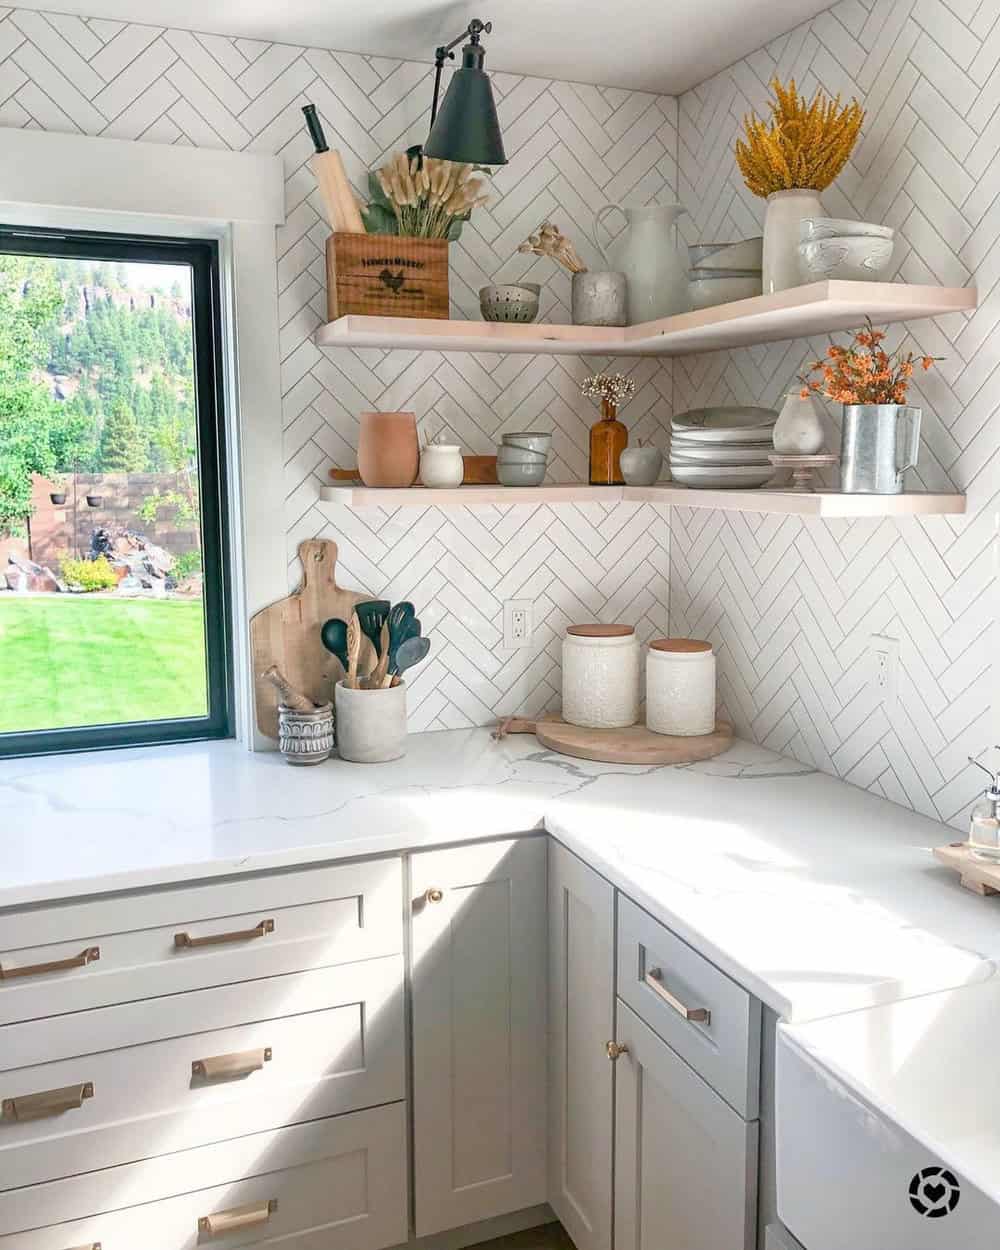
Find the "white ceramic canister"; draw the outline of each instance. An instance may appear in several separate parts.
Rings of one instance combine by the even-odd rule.
[[[447,488],[461,486],[464,475],[464,465],[459,445],[439,444],[430,443],[423,448],[420,459],[420,478],[423,485],[428,488]]]
[[[371,763],[385,762],[401,758],[405,754],[407,723],[405,684],[374,690],[349,688],[341,680],[335,687],[336,722],[335,727],[337,749],[341,758],[352,762]]]
[[[584,624],[569,626],[562,647],[562,717],[568,723],[590,728],[618,728],[635,724],[639,714],[639,680],[640,658],[634,627],[627,625]]]
[[[682,638],[665,638],[651,641],[646,656],[646,725],[651,731],[665,735],[692,736],[708,734],[714,731],[716,720],[716,662],[711,642]]]

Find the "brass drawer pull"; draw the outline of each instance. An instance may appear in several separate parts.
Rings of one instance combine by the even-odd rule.
[[[425,898],[428,903],[438,903],[444,900],[444,890],[436,887],[431,887],[425,893]]]
[[[661,969],[657,967],[647,970],[644,979],[645,984],[656,993],[658,997],[685,1020],[707,1025],[711,1024],[711,1011],[706,1008],[688,1008],[665,987],[662,981],[663,974]]]
[[[244,942],[262,938],[275,931],[275,923],[273,919],[264,919],[251,929],[196,937],[192,937],[187,931],[174,934],[174,944],[176,948],[186,949],[231,943]]]
[[[613,1062],[617,1061],[622,1055],[627,1055],[629,1051],[628,1045],[623,1043],[618,1043],[612,1040],[606,1043],[606,1052],[609,1059]]]
[[[0,1106],[3,1120],[22,1122],[54,1116],[81,1107],[84,1100],[92,1098],[95,1092],[93,1083],[87,1082],[81,1084],[5,1099]]]
[[[64,959],[17,967],[5,967],[0,963],[0,981],[43,975],[80,968],[100,959],[100,947],[94,946],[84,949],[79,955]]]
[[[229,1233],[267,1223],[278,1207],[277,1198],[266,1201],[240,1206],[199,1218],[197,1231],[210,1237]]]
[[[214,1079],[244,1077],[262,1069],[263,1065],[272,1059],[272,1051],[270,1047],[219,1055],[195,1060],[191,1066],[192,1075],[210,1080]]]

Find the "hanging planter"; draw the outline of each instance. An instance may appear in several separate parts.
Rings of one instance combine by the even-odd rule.
[[[65,492],[51,492],[49,496],[50,501],[53,505],[60,506],[66,503],[67,496]]]
[[[95,495],[87,494],[86,501],[89,508],[98,508],[102,506],[103,502],[103,496],[99,494]]]

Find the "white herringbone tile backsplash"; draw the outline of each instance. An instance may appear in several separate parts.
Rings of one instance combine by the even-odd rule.
[[[995,627],[993,552],[1000,481],[1000,338],[993,333],[1000,314],[1000,29],[994,0],[843,0],[839,5],[677,99],[500,74],[493,75],[511,164],[496,176],[494,202],[467,226],[451,258],[453,316],[478,316],[478,288],[489,280],[542,282],[542,318],[568,321],[568,279],[547,261],[517,254],[516,245],[547,216],[573,235],[590,264],[599,259],[586,235],[600,203],[682,199],[690,211],[682,229],[689,242],[759,234],[762,207],[741,185],[731,154],[740,114],[762,106],[772,72],[862,98],[870,113],[854,161],[825,201],[831,213],[883,220],[899,228],[898,276],[906,280],[980,285],[979,312],[911,326],[912,343],[947,361],[919,384],[925,422],[920,483],[968,489],[974,511],[965,519],[839,523],[632,505],[354,511],[317,502],[329,466],[354,463],[358,412],[368,408],[413,408],[425,434],[445,433],[472,451],[489,452],[502,429],[543,428],[554,431],[553,480],[579,480],[586,472],[587,431],[596,413],[577,391],[587,366],[576,358],[316,349],[311,335],[325,316],[324,236],[300,106],[314,101],[360,192],[366,169],[426,134],[430,70],[423,64],[0,7],[0,124],[281,154],[286,170],[287,221],[278,238],[289,581],[297,579],[295,548],[301,538],[321,533],[339,541],[343,583],[415,603],[436,647],[411,686],[411,720],[416,729],[487,723],[499,713],[543,710],[559,703],[559,632],[573,617],[635,618],[644,637],[667,630],[674,632],[710,636],[719,645],[722,705],[743,733],[913,808],[957,822],[979,784],[964,756],[996,740],[990,634]],[[671,411],[711,402],[777,402],[805,359],[824,344],[786,344],[678,360],[604,362],[634,373],[638,394],[623,414],[634,434],[665,446]],[[874,632],[900,638],[902,666],[898,708],[875,708],[863,656]],[[513,654],[502,649],[502,602],[527,597],[535,603],[536,646]]]
[[[823,198],[830,215],[885,222],[896,227],[895,277],[905,281],[979,286],[979,311],[906,326],[908,347],[946,360],[918,381],[914,400],[924,412],[920,468],[911,485],[968,491],[971,514],[963,518],[825,523],[781,517],[672,509],[670,630],[711,637],[719,649],[722,705],[743,734],[914,809],[964,826],[966,809],[981,780],[965,759],[997,741],[995,552],[1000,485],[1000,110],[1000,15],[994,0],[946,5],[939,0],[845,0],[680,98],[679,175],[689,241],[759,235],[763,205],[746,190],[730,155],[741,116],[752,107],[762,113],[771,76],[795,76],[801,88],[858,96],[868,112],[861,141],[847,170]],[[675,410],[709,403],[757,402],[776,406],[806,361],[824,352],[826,341],[813,340],[687,358],[674,362]],[[899,639],[901,666],[897,707],[875,705],[865,652],[874,633]],[[829,447],[837,449],[839,434],[832,410]]]

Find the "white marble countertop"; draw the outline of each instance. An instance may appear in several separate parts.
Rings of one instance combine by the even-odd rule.
[[[997,905],[960,889],[955,876],[935,864],[929,848],[954,839],[952,830],[760,748],[740,742],[715,761],[675,768],[646,768],[581,762],[547,752],[529,735],[494,743],[484,728],[410,736],[406,759],[375,767],[334,762],[313,768],[292,769],[274,754],[251,755],[231,741],[0,762],[0,908],[263,869],[390,852],[545,828],[782,1015],[799,1021],[987,978],[1000,951]]]

